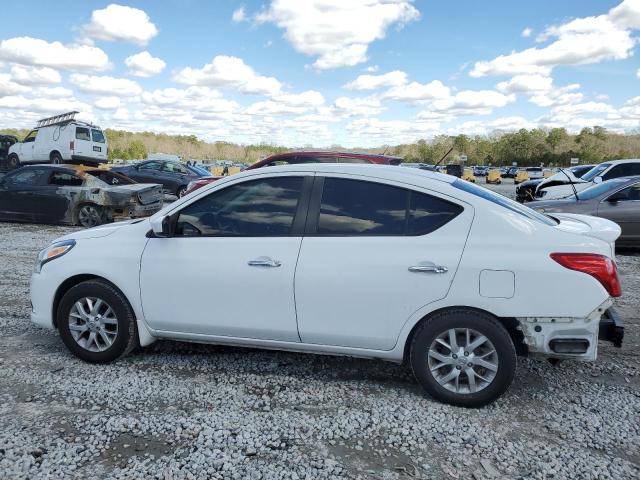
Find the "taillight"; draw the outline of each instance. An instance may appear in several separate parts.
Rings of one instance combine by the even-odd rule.
[[[70,141],[69,146],[70,150],[74,150],[74,141]]]
[[[611,259],[603,255],[593,254],[571,253],[553,253],[549,256],[555,261],[566,268],[588,274],[592,276],[598,280],[612,297],[620,297],[622,293],[615,262]]]

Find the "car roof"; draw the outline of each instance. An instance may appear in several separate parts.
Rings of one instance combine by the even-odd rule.
[[[361,158],[361,157],[370,158],[384,158],[401,159],[401,157],[381,154],[377,154],[362,152],[330,151],[332,150],[301,150],[299,151],[292,151],[274,154],[267,157],[264,160],[272,158],[298,156],[325,156],[338,155],[346,157]]]
[[[612,164],[629,163],[640,162],[640,159],[623,159],[619,160],[612,160],[601,162],[603,163]]]
[[[301,173],[348,174],[368,176],[380,179],[391,180],[402,182],[406,182],[419,177],[426,179],[436,180],[446,183],[453,183],[458,178],[429,170],[424,170],[416,168],[409,168],[398,166],[375,164],[352,164],[330,163],[309,163],[307,164],[293,164],[267,167],[259,169],[247,170],[234,175],[234,177],[245,177],[257,175],[263,175],[267,173],[280,173],[299,172]]]

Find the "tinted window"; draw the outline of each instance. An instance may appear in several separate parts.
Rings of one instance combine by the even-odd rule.
[[[191,173],[187,169],[187,168],[180,164],[175,162],[165,162],[163,165],[162,170],[165,172],[179,174],[187,174]]]
[[[15,174],[8,174],[4,183],[8,186],[27,186],[36,185],[40,184],[40,180],[43,175],[43,170],[30,169],[28,170],[22,171]]]
[[[626,179],[614,179],[610,181],[597,184],[582,191],[577,193],[580,200],[589,200],[597,197],[604,193],[614,190],[618,188],[628,180]]]
[[[605,163],[606,164],[601,164],[594,167],[580,178],[584,179],[582,180],[588,181],[592,181],[593,179],[594,178],[600,174],[609,167],[611,166],[611,164]]]
[[[336,163],[336,158],[331,156],[297,156],[294,161],[289,162],[292,163],[298,163],[296,164],[305,163]]]
[[[105,139],[104,135],[102,131],[97,129],[92,129],[91,131],[92,137],[94,142],[101,143],[105,143]]]
[[[604,181],[611,179],[616,178],[627,176],[640,175],[640,162],[638,163],[625,163],[616,165],[609,170],[603,177]]]
[[[82,178],[79,177],[72,173],[62,172],[53,172],[49,179],[49,185],[66,186],[82,186],[83,182]]]
[[[461,206],[432,196],[415,192],[410,192],[410,203],[407,234],[412,235],[424,235],[436,230],[457,216],[463,209]]]
[[[367,160],[368,159],[353,157],[338,157],[337,160],[338,163],[355,163],[359,164],[366,163],[372,163]]]
[[[609,198],[615,198],[616,201],[640,201],[640,183],[637,183],[622,190],[618,192]],[[615,181],[614,181],[606,183],[611,183]]]
[[[160,162],[152,161],[153,162],[148,162],[140,165],[139,169],[142,170],[157,170],[159,171],[162,167]]]
[[[89,128],[81,127],[76,127],[76,136],[75,134],[76,139],[82,140],[89,141],[91,140],[89,130]]]
[[[186,236],[210,235],[217,236],[285,236],[290,234],[297,207],[302,181],[302,177],[280,177],[258,180],[236,184],[212,193],[183,209],[179,216],[176,228],[176,234]]]

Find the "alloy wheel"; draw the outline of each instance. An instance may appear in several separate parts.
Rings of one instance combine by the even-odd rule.
[[[473,329],[467,328],[451,328],[438,335],[432,343],[428,352],[428,365],[430,373],[440,385],[450,391],[461,394],[477,393],[490,385],[494,379],[498,370],[499,360],[496,349],[490,340],[484,335]]]
[[[95,297],[83,297],[76,301],[70,310],[68,318],[69,330],[73,338],[80,347],[92,352],[99,352],[104,351],[111,347],[117,336],[118,332],[118,320],[112,308],[102,299]]]
[[[78,215],[78,218],[81,225],[85,227],[93,227],[99,225],[101,222],[101,217],[100,213],[96,207],[92,205],[85,205],[80,208]]]

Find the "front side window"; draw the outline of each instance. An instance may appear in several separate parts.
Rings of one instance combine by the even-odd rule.
[[[621,190],[610,197],[606,200],[613,201],[640,201],[640,183],[635,184]],[[611,184],[613,182],[606,182]]]
[[[184,208],[179,214],[175,230],[176,236],[231,236],[248,237],[271,236],[286,236],[290,234],[297,208],[303,177],[277,177],[239,183],[214,192]]]
[[[616,189],[621,187],[627,180],[625,179],[614,179],[610,181],[598,184],[597,184],[582,191],[578,192],[578,198],[581,200],[590,200],[594,198],[598,197],[608,191],[613,191]]]
[[[161,170],[162,166],[160,162],[152,161],[140,165],[139,169],[142,170],[152,170],[157,171]]]
[[[317,234],[331,236],[349,235],[380,236],[391,235],[395,236],[416,235],[423,235],[433,232],[451,220],[463,210],[461,206],[434,196],[379,183],[348,179],[326,178],[320,208]]]
[[[83,179],[76,175],[72,173],[62,172],[53,172],[49,179],[49,184],[59,186],[82,186],[83,182]]]
[[[177,163],[173,162],[166,162],[163,166],[162,170],[169,173],[184,174],[189,174],[189,171],[183,166]]]
[[[40,184],[40,179],[43,174],[43,170],[30,169],[11,175],[7,175],[6,180],[4,183],[8,186],[16,186],[20,187],[25,186],[32,186]]]
[[[91,129],[92,138],[94,142],[101,143],[105,143],[105,139],[104,135],[102,131],[97,129]]]
[[[23,141],[23,143],[27,143],[34,142],[36,138],[38,132],[39,131],[36,130],[32,131],[27,135]]]
[[[76,133],[75,138],[79,140],[89,141],[91,140],[89,130],[89,128],[83,127],[76,127]]]

